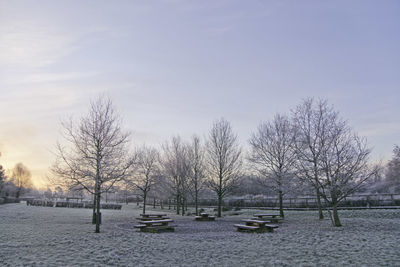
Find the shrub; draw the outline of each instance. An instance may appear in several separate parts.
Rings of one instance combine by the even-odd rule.
[[[13,197],[5,197],[4,200],[5,200],[4,203],[18,203],[21,201],[17,198]]]

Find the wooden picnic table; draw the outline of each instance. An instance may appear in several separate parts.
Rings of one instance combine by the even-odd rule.
[[[243,219],[242,221],[246,222],[245,223],[245,225],[241,224],[236,224],[233,226],[237,227],[238,231],[261,232],[260,233],[267,231],[272,233],[275,228],[279,228],[278,227],[277,225],[273,225],[267,224],[267,221],[256,220],[252,219]]]
[[[160,220],[146,220],[138,222],[141,224],[133,226],[136,228],[139,228],[141,232],[151,232],[170,231],[174,231],[174,226],[168,225],[171,221],[172,223],[174,221],[171,219],[164,219]]]
[[[156,214],[152,213],[154,214],[140,214],[140,216],[145,218],[156,217],[161,218],[167,216],[166,214]]]
[[[196,216],[195,219],[197,221],[213,221],[215,220],[215,216],[211,216],[207,213],[200,213],[200,216]]]
[[[262,217],[260,218],[265,217],[270,217],[274,218],[276,217],[280,217],[280,216],[279,214],[271,213],[266,213],[262,214],[255,214],[252,216],[258,217]]]
[[[141,217],[135,218],[138,220],[145,221],[158,220],[169,219],[166,214],[140,214]]]
[[[252,215],[256,218],[253,219],[263,220],[264,221],[269,221],[275,223],[277,223],[283,219],[279,214],[266,213],[264,214],[256,214]]]

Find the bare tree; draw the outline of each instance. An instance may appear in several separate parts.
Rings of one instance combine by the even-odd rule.
[[[388,189],[389,192],[394,193],[400,193],[400,147],[396,145],[393,150],[393,155],[392,159],[388,162],[385,175],[385,185]]]
[[[2,165],[0,165],[0,196],[2,191],[6,178],[5,171]],[[1,156],[1,151],[0,153],[0,158]]]
[[[4,185],[4,183],[6,179],[6,177],[4,169],[2,165],[0,165],[0,196]]]
[[[198,215],[198,197],[199,193],[202,188],[205,175],[204,170],[205,172],[204,159],[204,153],[205,153],[204,149],[201,145],[200,139],[197,135],[192,137],[192,142],[189,147],[188,151],[189,153],[190,175],[190,182],[194,198],[196,215]]]
[[[288,117],[277,114],[274,118],[272,122],[265,122],[260,124],[255,134],[254,132],[249,141],[251,151],[249,159],[255,169],[263,179],[261,181],[263,185],[271,185],[274,191],[278,193],[279,199],[280,215],[284,218],[283,205],[283,196],[289,188],[291,179],[294,177],[293,172],[293,168],[296,157],[295,151],[293,150],[294,138],[292,127]]]
[[[53,181],[67,188],[72,188],[79,186],[83,188],[94,195],[94,208],[93,213],[96,223],[96,233],[100,233],[100,204],[101,194],[107,191],[117,182],[122,180],[130,175],[130,171],[134,161],[128,152],[129,133],[124,132],[121,128],[121,120],[114,110],[111,100],[99,97],[95,102],[91,103],[90,109],[87,115],[81,118],[79,122],[75,123],[71,120],[62,124],[64,131],[64,138],[68,145],[67,147],[57,143],[56,160],[52,168],[52,173],[57,177]]]
[[[60,186],[56,186],[54,190],[54,194],[53,195],[56,199],[61,198],[65,197],[64,196],[64,192],[63,190]]]
[[[325,147],[329,141],[329,132],[338,119],[338,113],[324,100],[315,101],[311,98],[303,101],[293,112],[293,120],[296,138],[295,148],[297,160],[296,164],[297,174],[299,178],[303,179],[309,183],[315,188],[319,215],[319,219],[323,219],[323,215],[321,201],[321,194],[319,184],[321,173],[320,175],[319,163]]]
[[[134,175],[127,180],[129,183],[133,184],[135,188],[139,189],[142,193],[143,203],[143,215],[146,211],[146,203],[148,192],[152,189],[156,182],[156,178],[160,171],[159,164],[159,155],[158,151],[154,148],[144,146],[138,150],[137,155],[136,171]]]
[[[10,181],[15,185],[16,189],[16,198],[19,198],[21,194],[27,190],[28,189],[32,187],[31,174],[29,170],[25,165],[21,163],[17,163],[13,169],[11,174]]]
[[[163,147],[163,169],[164,173],[168,178],[170,186],[174,192],[174,196],[176,200],[177,209],[176,210],[179,215],[182,207],[182,216],[185,212],[185,207],[187,196],[188,188],[189,166],[187,146],[184,144],[179,136],[172,138],[171,142],[165,143]]]
[[[367,147],[365,139],[359,137],[350,130],[344,122],[331,127],[329,134],[329,141],[324,147],[319,164],[323,174],[318,181],[319,186],[321,190],[321,195],[327,203],[331,206],[333,213],[332,222],[334,226],[342,226],[338,214],[337,207],[341,200],[360,189],[364,182],[373,177],[378,173],[378,166],[371,167],[368,160],[371,150]]]
[[[160,170],[159,175],[156,176],[156,181],[153,187],[152,192],[153,196],[157,198],[160,202],[160,206],[162,210],[163,209],[165,204],[169,201],[171,195],[174,195],[174,192],[170,186],[170,182],[167,176],[161,171]]]
[[[224,197],[228,195],[238,184],[242,166],[241,153],[241,149],[237,140],[237,136],[233,132],[230,123],[226,120],[222,118],[214,123],[210,131],[208,140],[206,146],[208,168],[208,178],[207,183],[211,190],[217,193],[218,201],[218,212],[217,216],[221,217],[222,202]]]

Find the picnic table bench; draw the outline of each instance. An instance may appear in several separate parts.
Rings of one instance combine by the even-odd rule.
[[[278,214],[264,213],[266,214],[255,214],[253,215],[255,220],[261,220],[275,223],[279,223],[279,222],[284,219]]]
[[[200,216],[196,216],[195,219],[197,221],[213,221],[215,220],[215,216],[211,216],[207,213],[200,213]]]
[[[266,223],[268,222],[264,221],[251,219],[243,219],[242,221],[246,222],[245,223],[245,225],[241,224],[236,224],[233,226],[237,227],[237,230],[240,231],[257,232],[261,233],[267,231],[272,233],[275,228],[279,228],[278,227],[277,225],[271,225]]]
[[[174,231],[174,226],[170,225],[167,224],[174,221],[171,219],[162,219],[160,220],[150,220],[142,221],[138,222],[141,224],[133,226],[136,228],[139,228],[141,232],[151,232],[156,233],[162,231]]]

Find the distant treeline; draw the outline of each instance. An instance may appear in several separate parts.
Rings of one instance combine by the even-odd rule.
[[[13,197],[0,197],[0,204],[16,203],[19,203],[20,201],[20,199]]]
[[[400,206],[400,194],[376,194],[372,195],[362,195],[352,196],[348,197],[340,203],[339,207],[366,207],[389,206]],[[242,198],[240,199],[236,198],[234,199],[226,199],[224,202],[224,206],[233,207],[262,207],[269,208],[267,207],[275,208],[279,207],[279,198],[254,198],[250,199]],[[312,197],[300,197],[296,198],[285,198],[283,202],[284,208],[317,208],[317,202],[316,198]],[[202,199],[199,201],[201,206],[216,206],[218,202],[214,199]],[[322,202],[323,206],[325,207],[329,206]]]
[[[26,203],[29,206],[35,206],[52,207],[56,207],[75,208],[84,208],[93,209],[93,203],[81,202],[75,202],[59,201],[55,201],[36,199],[32,199],[34,200],[27,200]],[[103,203],[105,204],[101,204],[101,209],[108,209],[121,210],[122,206],[118,204],[111,204]]]

